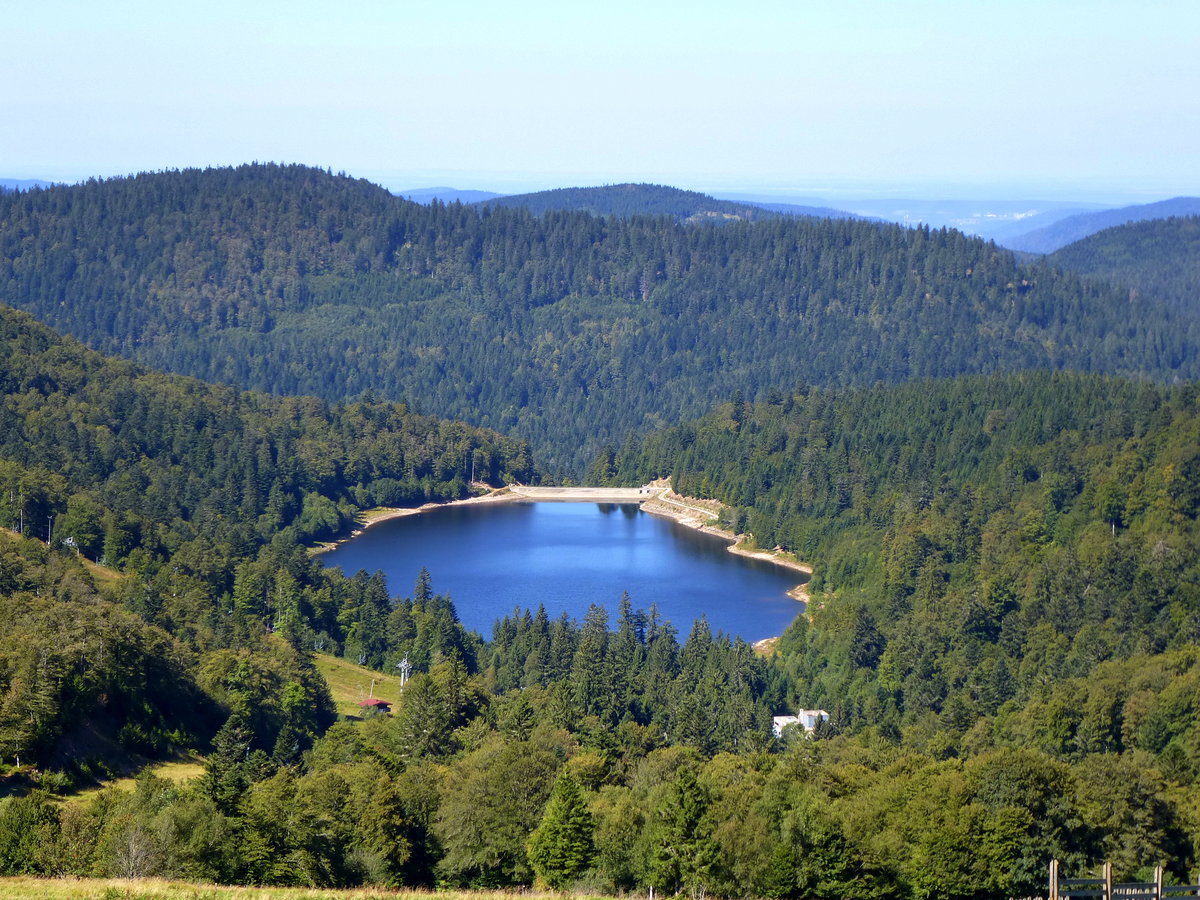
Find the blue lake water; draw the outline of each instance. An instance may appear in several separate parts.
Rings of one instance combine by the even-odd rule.
[[[605,606],[613,623],[621,591],[628,591],[634,607],[648,610],[653,603],[685,638],[694,620],[704,613],[714,633],[720,630],[752,642],[781,634],[804,607],[785,593],[807,577],[801,573],[726,552],[726,541],[641,511],[636,505],[552,502],[517,502],[443,507],[416,515],[385,521],[322,556],[322,561],[351,575],[361,569],[385,572],[392,595],[409,596],[421,567],[429,569],[434,592],[450,594],[465,626],[490,638],[494,621],[514,611],[544,605],[552,619],[564,611],[581,621],[591,603]]]

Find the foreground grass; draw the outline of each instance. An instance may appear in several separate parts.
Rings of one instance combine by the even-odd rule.
[[[153,879],[43,879],[19,878],[0,878],[0,896],[8,900],[512,900],[517,895],[500,892],[432,892],[411,890],[355,889],[342,890],[299,888],[222,886]],[[561,894],[528,892],[520,894],[522,900],[561,898]],[[572,895],[572,900],[601,900],[583,895]]]
[[[345,716],[361,716],[363,711],[357,704],[371,695],[397,706],[401,695],[399,678],[360,666],[338,657],[318,653],[313,655],[316,667],[329,685],[338,713]]]

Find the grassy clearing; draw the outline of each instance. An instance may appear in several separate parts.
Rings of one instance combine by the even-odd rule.
[[[329,685],[339,714],[346,716],[360,716],[362,711],[357,704],[361,700],[372,695],[397,705],[400,699],[399,678],[358,666],[339,658],[323,654],[315,654],[315,664]],[[196,754],[172,760],[152,763],[141,770],[179,784],[199,778],[204,772],[204,758]],[[84,803],[101,791],[110,788],[133,791],[138,772],[84,788],[66,795],[63,799],[68,803]],[[0,890],[0,897],[8,897]]]
[[[514,900],[515,894],[499,892],[427,892],[410,890],[354,889],[347,890],[219,886],[151,879],[120,880],[116,879],[64,879],[0,878],[0,896],[8,900]],[[519,895],[524,900],[560,900],[564,895],[532,892],[524,892]],[[572,900],[592,900],[584,895],[572,895]]]
[[[204,774],[204,761],[202,757],[193,754],[179,759],[153,763],[141,770],[177,784],[182,784],[200,777]],[[136,785],[137,774],[133,774],[86,787],[66,795],[63,799],[68,803],[84,803],[102,791],[111,788],[128,791],[133,791]],[[0,890],[0,897],[8,897]]]
[[[399,677],[386,674],[359,666],[342,659],[324,654],[315,654],[315,664],[329,685],[339,714],[347,716],[358,716],[363,712],[357,704],[371,695],[394,704],[399,704],[401,694]]]
[[[86,569],[93,577],[99,585],[112,585],[128,577],[127,575],[117,570],[93,562],[81,556],[80,559]]]

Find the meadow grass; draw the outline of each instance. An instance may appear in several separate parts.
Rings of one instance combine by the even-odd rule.
[[[371,696],[387,701],[394,706],[399,703],[401,694],[399,677],[362,667],[340,658],[318,653],[314,655],[315,665],[330,687],[338,714],[346,716],[361,716],[363,712],[357,703]]]
[[[154,879],[43,879],[28,877],[0,878],[0,896],[8,900],[517,900],[551,900],[565,895],[539,892],[493,892],[394,890],[378,888],[338,889],[226,886]],[[598,896],[574,894],[570,900],[601,900]]]
[[[107,780],[66,793],[62,799],[67,803],[84,803],[102,791],[111,788],[128,791],[134,791],[139,773],[149,773],[177,784],[183,784],[198,778],[204,774],[204,759],[195,753],[187,756],[160,762],[150,763],[137,773]],[[8,896],[0,892],[0,898]]]
[[[85,568],[96,580],[98,584],[110,586],[128,578],[128,575],[117,570],[91,561],[81,555],[80,560]]]

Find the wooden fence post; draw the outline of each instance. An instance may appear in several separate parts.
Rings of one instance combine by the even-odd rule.
[[[1049,895],[1048,900],[1059,900],[1058,887],[1058,873],[1059,863],[1057,859],[1052,859],[1049,868]]]
[[[1163,896],[1163,883],[1164,877],[1163,868],[1161,865],[1155,867],[1154,874],[1155,894],[1156,900],[1162,900]]]
[[[1112,867],[1111,862],[1106,861],[1103,868],[1103,875],[1104,883],[1103,887],[1104,895],[1103,893],[1104,900],[1112,900]]]

